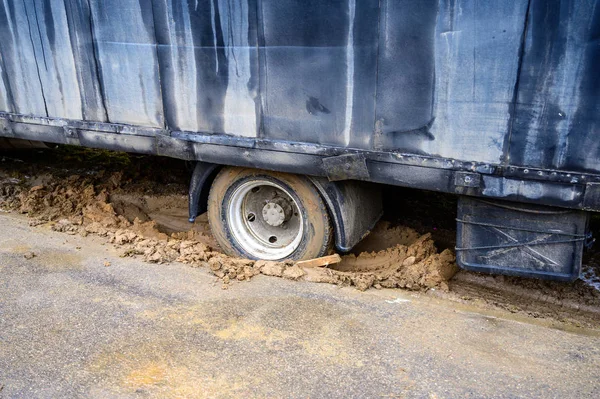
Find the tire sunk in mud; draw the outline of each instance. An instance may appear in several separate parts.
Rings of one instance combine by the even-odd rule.
[[[277,260],[289,259],[298,260],[318,257],[326,254],[331,246],[333,233],[327,209],[317,190],[309,180],[301,176],[290,174],[244,168],[227,167],[222,169],[216,177],[211,187],[208,204],[208,218],[214,237],[226,254],[252,259]]]

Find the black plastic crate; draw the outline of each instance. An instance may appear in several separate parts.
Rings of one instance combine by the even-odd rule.
[[[466,197],[460,197],[458,207],[457,230],[457,262],[464,269],[481,272],[570,281],[577,279],[580,273],[583,249],[586,243],[587,234],[588,213],[559,208],[518,203],[482,200]]]

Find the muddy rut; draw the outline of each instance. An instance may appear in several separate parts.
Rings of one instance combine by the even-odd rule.
[[[104,237],[119,249],[122,256],[136,256],[153,263],[181,262],[194,267],[203,267],[215,275],[226,290],[234,282],[251,280],[254,276],[261,274],[291,279],[353,286],[360,290],[372,288],[400,288],[423,292],[461,302],[476,302],[488,307],[498,308],[535,317],[549,318],[583,326],[596,326],[600,317],[600,294],[594,287],[597,273],[595,267],[587,267],[588,283],[580,281],[573,284],[556,283],[514,278],[494,277],[460,271],[456,265],[454,254],[450,249],[438,250],[430,233],[383,221],[350,253],[342,256],[342,262],[325,268],[300,268],[292,262],[256,261],[229,257],[221,252],[211,233],[205,215],[200,216],[193,225],[187,221],[186,171],[181,162],[169,160],[149,163],[149,157],[130,156],[89,150],[63,149],[51,152],[40,152],[35,160],[27,153],[3,155],[0,167],[0,209],[29,214],[32,224],[48,224],[54,230],[68,234],[95,235]],[[176,173],[170,162],[182,170]],[[168,162],[166,169],[160,162]]]

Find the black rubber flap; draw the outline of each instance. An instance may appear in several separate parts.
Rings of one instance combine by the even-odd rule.
[[[458,207],[457,230],[457,261],[460,266],[468,270],[483,272],[560,280],[573,280],[579,277],[583,249],[586,242],[586,233],[588,214],[584,212],[552,207],[506,202],[482,200],[461,196]]]

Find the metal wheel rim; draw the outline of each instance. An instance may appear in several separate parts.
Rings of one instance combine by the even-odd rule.
[[[230,198],[229,204],[226,209],[226,217],[230,233],[241,248],[253,257],[266,260],[279,260],[287,258],[299,247],[304,231],[304,218],[298,203],[288,190],[282,185],[266,179],[257,179],[245,182],[235,189]],[[261,200],[264,204],[265,199],[256,195],[263,190],[270,190],[278,193],[278,198],[285,196],[285,200],[289,201],[292,208],[293,216],[281,226],[269,226],[259,211]],[[254,221],[250,220],[250,213],[255,216]],[[277,242],[268,241],[276,236]],[[261,195],[265,195],[269,191],[263,191]]]

